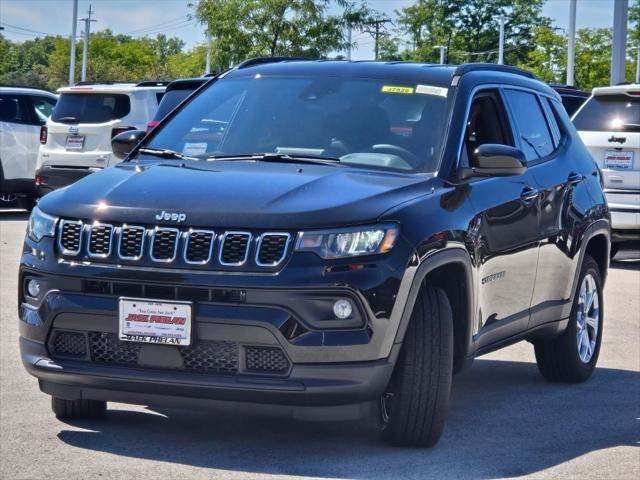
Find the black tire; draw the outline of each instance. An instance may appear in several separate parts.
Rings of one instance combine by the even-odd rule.
[[[390,383],[380,402],[380,419],[382,438],[391,445],[407,447],[430,447],[436,444],[442,434],[448,410],[452,376],[453,354],[453,324],[451,307],[444,291],[438,288],[426,286],[418,295],[397,363]]]
[[[597,362],[602,341],[603,321],[604,317],[602,283],[598,265],[591,256],[585,255],[567,328],[563,333],[554,339],[543,342],[538,342],[534,344],[536,360],[540,373],[547,379],[554,382],[579,383],[587,380],[592,374]],[[585,363],[581,360],[577,343],[578,325],[578,317],[580,290],[583,280],[588,274],[594,278],[597,287],[598,301],[599,306],[597,315],[599,319],[594,349],[589,361]]]
[[[52,409],[57,418],[62,419],[84,419],[99,418],[104,416],[106,412],[106,401],[87,400],[83,399],[79,400],[67,400],[52,396],[51,401]]]

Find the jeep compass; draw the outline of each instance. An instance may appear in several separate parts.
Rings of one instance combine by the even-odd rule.
[[[52,400],[53,412],[60,418],[104,416],[107,401],[157,406],[244,410],[311,420],[376,417],[383,439],[394,445],[433,446],[440,437],[446,420],[452,376],[480,355],[521,340],[532,342],[541,375],[554,382],[581,382],[589,378],[598,360],[603,328],[603,287],[607,274],[610,244],[610,219],[599,170],[569,120],[557,93],[522,69],[493,65],[450,66],[404,63],[325,61],[277,58],[249,60],[211,80],[167,116],[145,137],[141,131],[127,131],[113,138],[113,152],[126,160],[44,197],[30,218],[20,266],[19,307],[21,360]]]

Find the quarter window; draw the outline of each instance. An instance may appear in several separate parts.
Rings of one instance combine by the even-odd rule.
[[[509,104],[513,117],[516,123],[520,144],[527,161],[531,161],[546,157],[554,151],[554,144],[552,136],[544,114],[537,96],[531,93],[515,90],[506,90],[505,95]]]

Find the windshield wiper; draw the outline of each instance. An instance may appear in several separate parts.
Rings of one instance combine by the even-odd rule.
[[[231,160],[249,160],[271,162],[294,162],[301,162],[319,164],[325,165],[330,164],[335,164],[340,162],[339,158],[321,156],[304,154],[300,155],[294,155],[270,152],[265,153],[261,153],[234,155],[215,155],[207,157],[207,160],[213,160],[211,161],[222,160],[228,161]]]
[[[187,156],[178,152],[168,149],[161,149],[153,148],[143,147],[138,150],[138,153],[142,153],[147,155],[154,156],[166,159],[187,160],[199,160],[198,158]]]

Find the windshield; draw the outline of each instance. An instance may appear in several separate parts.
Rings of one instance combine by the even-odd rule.
[[[63,93],[59,98],[52,115],[52,120],[56,122],[69,123],[104,123],[125,117],[130,112],[130,101],[128,96],[123,94],[101,93]]]
[[[257,76],[219,80],[183,108],[146,146],[153,148],[168,149],[190,156],[205,158],[215,156],[273,153],[292,156],[339,158],[341,163],[368,168],[381,168],[399,171],[426,172],[435,171],[446,122],[446,98],[442,96],[443,89],[416,88],[418,85],[371,79],[328,77],[263,77]]]
[[[640,98],[633,98],[626,95],[607,95],[601,96],[591,97],[580,111],[578,112],[573,120],[576,129],[580,131],[640,131]]]

